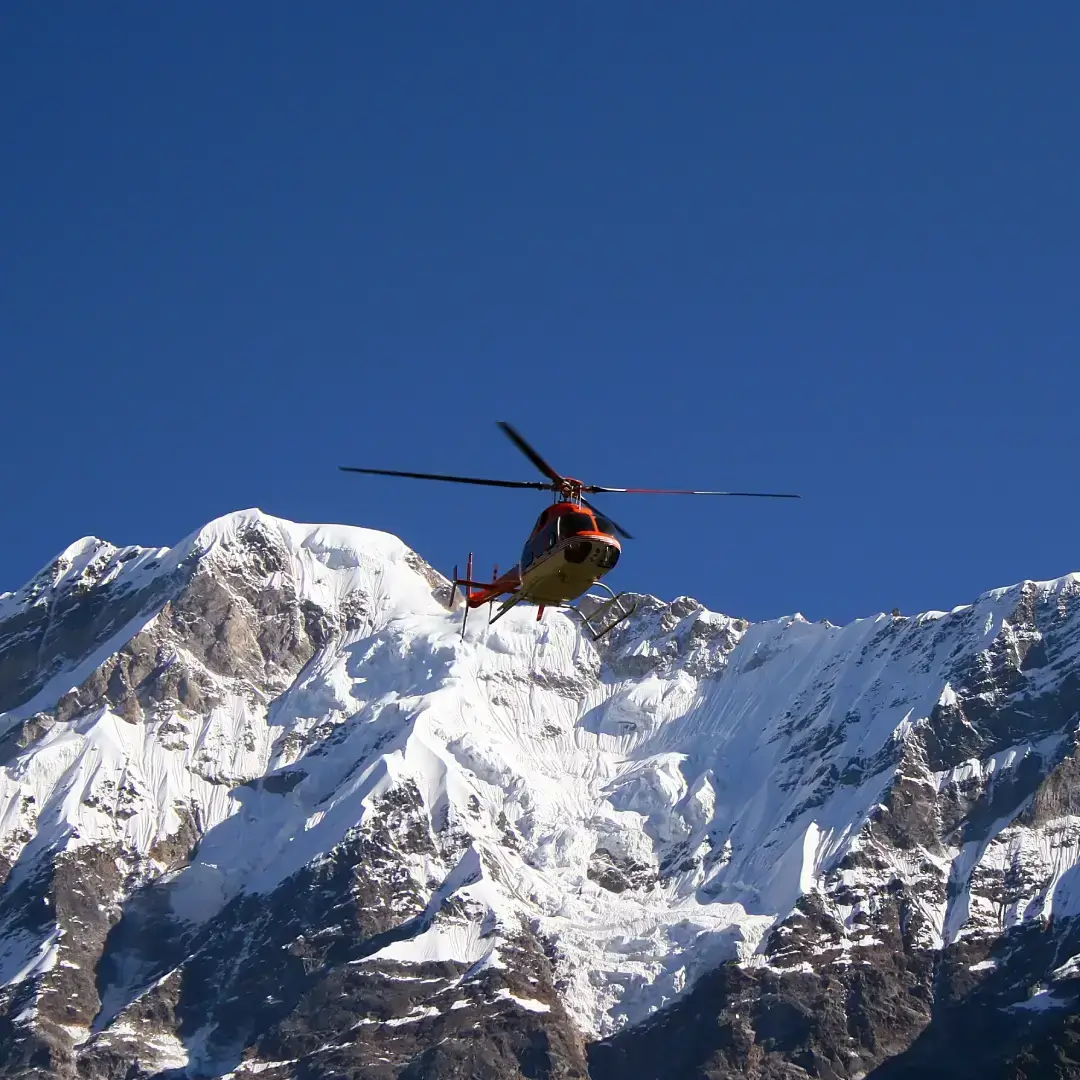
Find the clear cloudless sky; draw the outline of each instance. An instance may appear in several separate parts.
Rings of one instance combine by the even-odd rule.
[[[561,470],[599,484],[800,491],[803,502],[607,495],[602,505],[634,534],[612,583],[757,619],[795,612],[839,622],[885,609],[951,608],[992,587],[1079,570],[1080,327],[1080,6],[1075,3],[614,3],[195,3],[7,3],[0,12],[0,434],[0,591],[16,588],[75,538],[92,533],[118,544],[170,545],[221,513],[253,506],[296,520],[352,523],[395,532],[445,572],[475,549],[481,566],[512,563],[545,495],[342,475],[339,463],[534,480],[532,468],[493,425],[509,419]]]

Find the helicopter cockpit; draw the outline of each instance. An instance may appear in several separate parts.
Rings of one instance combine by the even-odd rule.
[[[592,516],[584,512],[574,512],[551,516],[546,510],[539,518],[533,535],[525,546],[522,554],[521,567],[527,567],[538,558],[555,547],[559,541],[581,535],[601,533],[613,536],[615,529],[611,523],[600,515]],[[568,560],[573,562],[584,561],[592,547],[587,541],[573,546],[574,550],[567,553]],[[618,548],[613,545],[604,545],[610,548],[602,562],[605,567],[614,566],[618,558]]]
[[[597,526],[589,515],[582,513],[563,514],[558,520],[559,524],[559,537],[563,538],[586,533],[592,533],[597,531]]]

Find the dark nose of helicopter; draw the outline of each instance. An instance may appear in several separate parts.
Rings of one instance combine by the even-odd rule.
[[[619,559],[620,551],[618,545],[604,539],[593,538],[572,540],[564,550],[564,557],[567,562],[573,564],[581,564],[590,559],[601,568],[606,570],[614,567]]]

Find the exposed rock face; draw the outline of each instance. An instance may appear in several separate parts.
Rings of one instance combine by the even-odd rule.
[[[477,618],[462,642],[443,578],[394,538],[358,529],[294,525],[251,511],[221,519],[170,551],[78,541],[0,609],[0,1077],[50,1077],[563,1078],[1080,1076],[1080,577],[997,590],[952,613],[875,617],[842,628],[791,618],[756,626],[707,611],[694,601],[640,597],[637,614],[597,650],[560,614],[512,613],[490,630]]]
[[[863,1077],[1080,1077],[1080,919],[1080,801],[1079,697],[1080,584],[1075,577],[1043,587],[1030,583],[986,598],[1001,605],[996,620],[980,604],[943,618],[929,645],[935,653],[948,646],[949,682],[930,715],[905,729],[895,751],[897,768],[857,837],[778,923],[750,964],[725,966],[705,977],[675,1006],[590,1048],[593,1077]],[[915,624],[894,621],[863,652],[862,663],[909,650]],[[969,655],[954,639],[980,629],[988,646]],[[800,745],[817,750],[838,738],[828,725]],[[825,779],[826,788],[852,781],[834,770]]]

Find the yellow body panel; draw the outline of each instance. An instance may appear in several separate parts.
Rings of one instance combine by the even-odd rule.
[[[591,551],[583,561],[573,562],[567,559],[566,554],[574,541],[561,543],[533,563],[521,576],[521,591],[525,600],[536,604],[555,605],[571,602],[581,597],[611,569],[611,564],[601,565],[610,549],[618,547],[608,538],[582,536],[575,539],[591,541]]]

